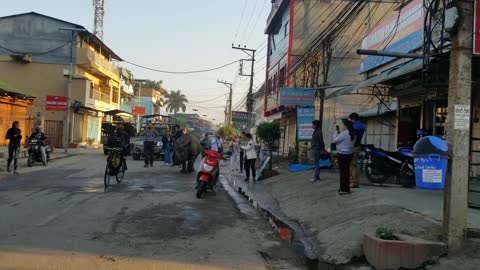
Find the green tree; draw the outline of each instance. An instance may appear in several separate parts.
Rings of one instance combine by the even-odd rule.
[[[173,112],[175,116],[181,109],[184,113],[186,110],[186,105],[188,102],[188,100],[184,94],[182,94],[180,90],[176,90],[178,91],[171,91],[166,97],[168,100],[166,102],[167,107],[166,108],[167,112]]]
[[[256,133],[259,139],[265,143],[268,146],[269,150],[270,161],[269,162],[269,169],[272,170],[272,158],[273,160],[272,150],[275,146],[275,141],[279,139],[281,134],[280,125],[279,123],[273,122],[264,122],[257,125],[256,129]]]
[[[163,81],[161,80],[157,81],[153,80],[147,80],[143,83],[143,87],[146,88],[161,89],[162,87]]]
[[[233,137],[236,133],[236,131],[234,127],[229,125],[225,125],[221,127],[220,127],[217,133],[219,133],[221,137],[225,138],[229,138]]]
[[[174,119],[174,123],[180,125],[182,127],[186,127],[187,125],[187,120],[185,116],[183,115],[176,115],[172,118]]]

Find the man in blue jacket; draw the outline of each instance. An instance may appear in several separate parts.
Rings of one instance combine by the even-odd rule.
[[[356,113],[352,113],[349,117],[349,121],[353,122],[353,127],[355,131],[355,142],[354,146],[353,157],[350,168],[350,173],[351,177],[350,186],[352,188],[359,188],[359,178],[358,161],[358,157],[361,150],[361,145],[363,136],[365,132],[365,126],[360,120],[360,116]]]

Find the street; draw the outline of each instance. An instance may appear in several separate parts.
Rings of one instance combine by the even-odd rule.
[[[301,269],[297,258],[283,242],[275,236],[268,223],[251,208],[237,206],[222,187],[214,194],[207,194],[200,200],[195,198],[194,175],[182,175],[176,167],[164,166],[162,162],[156,162],[153,168],[143,168],[143,161],[132,161],[129,156],[125,182],[118,184],[112,179],[111,187],[105,192],[102,179],[107,157],[97,151],[55,161],[46,167],[20,168],[20,175],[16,176],[2,172],[0,176],[0,269]]]

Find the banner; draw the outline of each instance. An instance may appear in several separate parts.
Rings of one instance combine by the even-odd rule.
[[[236,111],[232,111],[232,122],[239,123],[247,123],[248,121],[248,112]]]
[[[300,141],[310,141],[314,130],[312,122],[313,121],[315,120],[315,108],[298,108],[297,111],[297,140]]]
[[[311,89],[305,88],[281,88],[280,91],[280,99],[279,103],[280,105],[303,106],[314,106],[315,97],[316,91]]]
[[[362,49],[371,50],[383,50],[391,52],[409,53],[423,46],[424,15],[423,0],[415,0],[398,11],[394,12],[385,20],[368,32],[362,42]],[[362,55],[362,59],[360,72],[365,72],[387,63],[397,58],[394,57],[378,56],[372,56]]]
[[[132,113],[133,115],[144,116],[146,113],[146,109],[145,107],[137,106],[133,106],[132,109]]]
[[[46,96],[46,111],[67,111],[67,107],[68,101],[67,97],[61,96]]]

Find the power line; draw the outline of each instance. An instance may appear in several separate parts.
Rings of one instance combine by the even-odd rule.
[[[246,26],[246,30],[244,35],[241,36],[245,36],[246,33],[248,33],[248,31],[250,23],[251,22],[253,17],[254,17],[256,7],[257,7],[258,2],[259,1],[255,0],[255,3],[253,9],[251,13],[251,15]]]
[[[223,94],[219,96],[206,100],[198,101],[189,101],[189,104],[198,104],[207,102],[215,100],[223,97],[227,95],[226,93],[224,94]]]
[[[234,38],[233,42],[234,44],[236,40],[240,29],[241,24],[243,20],[244,14],[247,6],[247,2],[249,1],[245,0],[244,0],[245,2],[243,9],[242,8],[241,18],[237,27],[237,28]]]
[[[161,73],[174,74],[186,74],[203,73],[218,70],[234,64],[240,61],[241,60],[236,60],[232,62],[228,63],[218,67],[207,69],[202,70],[184,71],[171,71],[161,70],[137,64],[134,63],[126,60],[124,60],[124,62],[132,65],[137,67]]]
[[[254,31],[255,31],[255,27],[257,26],[261,16],[265,8],[268,1],[269,0],[264,0],[264,3],[260,11],[259,15],[258,15],[254,24],[252,28],[252,30],[250,34],[245,43],[245,44],[249,44],[248,43],[253,35]]]

